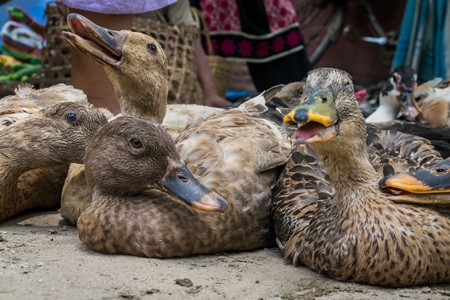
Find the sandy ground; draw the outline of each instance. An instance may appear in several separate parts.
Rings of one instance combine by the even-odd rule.
[[[264,249],[253,252],[237,253],[224,253],[177,259],[152,259],[119,255],[115,256],[98,254],[90,250],[79,241],[75,227],[66,225],[57,212],[49,213],[29,213],[18,216],[0,224],[0,300],[11,299],[434,299],[450,299],[450,285],[442,285],[405,289],[390,289],[340,282],[323,277],[305,268],[297,268],[283,263],[280,251],[276,248]]]

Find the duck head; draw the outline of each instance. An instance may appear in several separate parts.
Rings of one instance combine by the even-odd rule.
[[[124,116],[111,121],[96,134],[87,149],[85,161],[86,171],[86,179],[91,187],[107,194],[122,196],[131,196],[141,194],[149,190],[157,190],[164,195],[170,194],[196,209],[210,211],[226,211],[227,203],[221,197],[198,182],[195,178],[182,163],[170,136],[159,124],[131,117]]]
[[[90,140],[98,130],[102,126],[107,123],[107,119],[100,110],[96,109],[91,104],[81,104],[73,102],[63,102],[44,109],[30,120],[24,119],[24,123],[19,125],[19,121],[16,125],[22,126],[21,131],[23,134],[27,132],[29,136],[30,140],[38,141],[43,149],[48,147],[50,151],[36,151],[39,155],[44,156],[48,155],[56,158],[54,154],[55,150],[58,151],[58,156],[62,163],[72,162],[79,163],[83,163],[85,150]]]
[[[389,194],[388,199],[397,202],[405,203],[428,204],[450,204],[450,160],[446,160],[429,168],[409,173],[392,175],[384,178],[380,181],[379,185],[382,190]]]
[[[413,68],[406,66],[397,66],[391,73],[389,78],[385,84],[383,89],[380,94],[380,103],[385,102],[390,105],[398,107],[399,111],[399,116],[408,120],[409,121],[413,121],[419,116],[419,109],[413,98],[413,92],[417,86],[417,73]]]
[[[344,139],[355,138],[359,137],[365,139],[366,134],[365,129],[365,122],[358,105],[358,102],[354,94],[354,89],[351,77],[348,73],[337,69],[325,68],[320,68],[309,72],[303,91],[299,105],[289,112],[284,118],[285,124],[289,126],[295,125],[299,126],[290,139],[294,143],[303,143],[307,144],[328,142],[332,140],[338,141]]]
[[[64,36],[71,45],[99,63],[105,70],[113,85],[121,107],[122,114],[134,116],[161,123],[166,112],[168,89],[168,68],[166,55],[158,42],[151,37],[140,33],[125,30],[121,31],[116,31],[101,27],[79,14],[72,13],[66,18],[72,32],[63,32]]]

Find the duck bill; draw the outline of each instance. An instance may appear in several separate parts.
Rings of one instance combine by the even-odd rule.
[[[308,144],[318,142],[323,142],[334,138],[338,133],[338,129],[337,125],[338,121],[338,116],[330,89],[324,89],[311,97],[305,102],[295,108],[286,115],[283,120],[286,125],[290,126],[297,124],[298,128],[291,137],[291,141],[295,143],[303,143]]]
[[[418,117],[419,113],[419,109],[416,105],[415,101],[413,101],[412,92],[414,91],[411,89],[407,89],[409,90],[404,90],[400,95],[400,96],[402,100],[402,104],[400,108],[400,113],[409,121],[413,121]]]
[[[198,182],[186,166],[169,159],[169,163],[165,175],[157,183],[162,189],[170,193],[181,200],[188,205],[199,210],[224,212],[228,206],[226,201],[217,194]]]
[[[450,186],[448,176],[436,175],[426,169],[408,174],[399,174],[384,178],[379,182],[379,188],[388,193],[388,199],[396,202],[418,204],[450,204]]]
[[[72,32],[63,32],[63,35],[71,45],[96,61],[100,64],[103,65],[107,64],[113,66],[120,64],[123,59],[123,45],[128,36],[127,32],[121,31],[116,31],[104,28],[97,25],[83,16],[75,13],[70,13],[67,18],[68,24]]]

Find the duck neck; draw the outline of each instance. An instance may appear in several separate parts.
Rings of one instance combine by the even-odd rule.
[[[116,71],[106,70],[113,84],[115,92],[118,98],[122,114],[123,115],[131,116],[162,124],[164,118],[166,114],[167,107],[168,85],[168,81],[167,74],[148,74],[151,72],[139,72],[132,77],[123,75],[117,76]],[[153,83],[149,86],[148,82]]]
[[[363,196],[368,193],[372,194],[378,192],[378,183],[379,175],[374,169],[369,160],[366,144],[355,141],[351,143],[327,143],[319,146],[311,145],[323,163],[336,191],[336,199],[342,207],[365,204],[366,197]],[[338,149],[345,149],[345,152],[337,150]]]

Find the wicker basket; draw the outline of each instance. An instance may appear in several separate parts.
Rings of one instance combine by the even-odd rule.
[[[61,31],[70,31],[66,18],[69,12],[67,7],[57,2],[47,4],[45,13],[47,18],[47,23],[45,29],[44,38],[46,42],[42,52],[42,63],[40,88],[48,87],[60,83],[71,84],[71,46],[62,35]]]
[[[135,17],[132,26],[132,30],[144,33],[153,37],[162,45],[168,59],[169,87],[169,92],[168,103],[198,103],[203,100],[197,97],[199,86],[194,62],[195,54],[195,42],[199,37],[199,30],[194,26],[187,26],[171,25],[164,22],[155,22],[147,18]],[[61,34],[62,31],[70,31],[66,18],[69,12],[68,8],[60,3],[56,2],[47,4],[46,10],[47,22],[44,38],[47,41],[42,54],[42,78],[40,83],[40,87],[47,87],[59,83],[71,84],[71,46]]]

